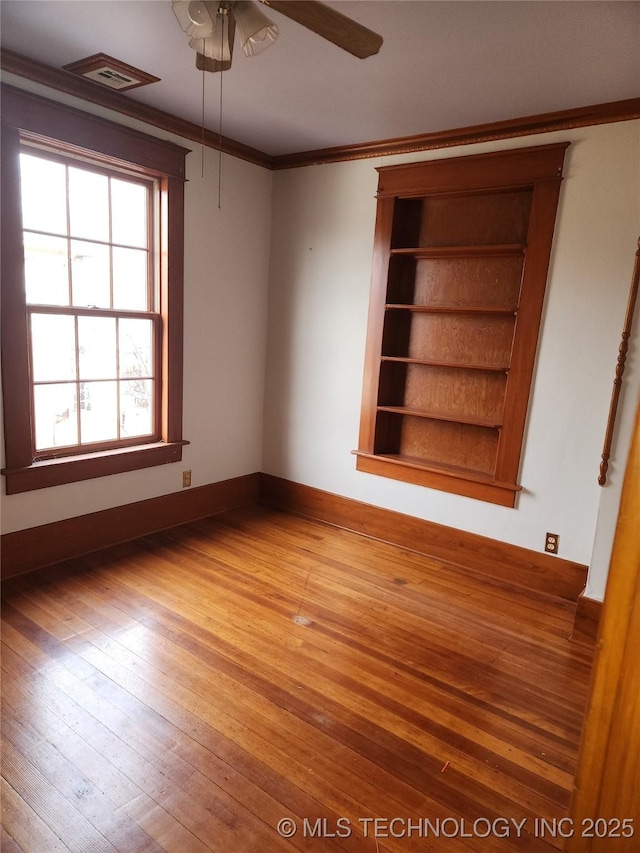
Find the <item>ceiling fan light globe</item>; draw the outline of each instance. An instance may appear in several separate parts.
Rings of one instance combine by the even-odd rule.
[[[203,39],[213,34],[216,15],[217,4],[212,4],[201,0],[172,0],[172,8],[183,31],[193,38]],[[214,13],[211,12],[211,5],[213,5]]]
[[[278,36],[278,28],[275,26],[263,30],[251,37],[241,46],[246,56],[252,56],[259,53],[267,47],[274,43]]]
[[[229,61],[231,57],[228,45],[221,45],[218,39],[212,37],[202,39],[190,39],[189,46],[196,52],[209,59],[213,59],[219,62]]]
[[[279,33],[278,28],[267,16],[262,13],[255,3],[250,0],[237,0],[233,7],[233,13],[239,30],[242,49],[246,56],[253,56],[270,46],[277,38]]]
[[[209,59],[213,59],[219,62],[227,62],[231,61],[232,56],[229,27],[228,22],[225,17],[220,15],[216,17],[214,30],[211,35],[205,38],[192,38],[189,43],[190,47]]]
[[[211,17],[204,2],[201,0],[189,0],[187,7],[187,13],[192,23],[197,26],[208,25],[212,27]]]

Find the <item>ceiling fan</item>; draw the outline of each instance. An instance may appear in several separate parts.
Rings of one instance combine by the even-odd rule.
[[[258,3],[251,0],[172,0],[172,7],[181,27],[190,37],[189,45],[196,51],[196,65],[198,69],[213,72],[228,70],[231,66],[235,33],[237,27],[243,52],[249,57],[257,54],[274,42],[278,35],[278,28],[260,9]],[[378,53],[383,40],[379,35],[323,3],[312,0],[259,0],[265,5],[291,19],[360,59]]]

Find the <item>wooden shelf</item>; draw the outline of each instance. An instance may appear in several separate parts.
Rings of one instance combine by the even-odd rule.
[[[419,305],[408,303],[386,303],[385,308],[389,310],[404,310],[418,313],[467,314],[496,315],[515,315],[518,310],[506,307],[477,307],[453,305],[445,305],[441,306],[433,305]]]
[[[481,472],[471,469],[439,462],[435,462],[401,454],[372,454],[358,450],[353,451],[354,455],[375,460],[380,460],[394,465],[403,466],[419,470],[450,477],[459,477],[479,483],[493,486],[513,492],[518,492],[522,490],[522,486],[514,483],[505,483],[494,480],[491,474]]]
[[[482,245],[460,246],[421,247],[393,248],[389,251],[391,256],[409,256],[424,259],[431,259],[461,257],[508,255],[520,255],[525,253],[526,244],[505,244],[503,245]]]
[[[494,429],[498,429],[503,425],[500,420],[469,416],[447,414],[439,412],[416,409],[406,407],[388,406],[378,406],[377,411],[386,412],[403,416],[410,416],[455,423],[472,425]]]
[[[386,362],[411,364],[440,367],[462,369],[468,369],[493,372],[509,372],[509,365],[505,364],[499,365],[479,364],[456,362],[450,362],[418,359],[406,357],[386,356],[382,356],[381,361]]]

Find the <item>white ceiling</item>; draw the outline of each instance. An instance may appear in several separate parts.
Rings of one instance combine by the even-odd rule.
[[[562,0],[497,2],[445,0],[340,0],[328,4],[381,34],[385,40],[379,54],[360,61],[274,11],[263,9],[281,29],[278,42],[260,55],[248,59],[236,47],[232,69],[223,74],[223,134],[272,155],[445,130],[640,96],[640,2]],[[202,117],[202,73],[195,69],[195,58],[167,0],[1,0],[1,45],[57,68],[100,51],[159,77],[162,81],[120,96],[137,99],[200,125]],[[206,74],[205,125],[217,132],[220,75]]]

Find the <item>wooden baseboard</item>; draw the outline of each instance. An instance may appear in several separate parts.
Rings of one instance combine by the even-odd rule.
[[[578,642],[594,645],[597,637],[602,607],[602,602],[587,597],[582,594],[578,597],[571,639]]]
[[[260,500],[265,505],[318,520],[455,564],[461,564],[494,580],[576,602],[586,582],[587,566],[424,520],[360,502],[266,474],[261,474]]]
[[[599,603],[580,595],[586,583],[586,566],[346,498],[269,475],[257,473],[7,534],[2,537],[2,578],[6,579],[148,534],[256,502],[318,520],[458,565],[462,564],[497,581],[578,602],[573,637],[591,642],[597,630]]]
[[[258,502],[260,475],[255,473],[212,484],[105,510],[3,535],[1,539],[3,579],[22,574],[119,543],[235,508]]]

